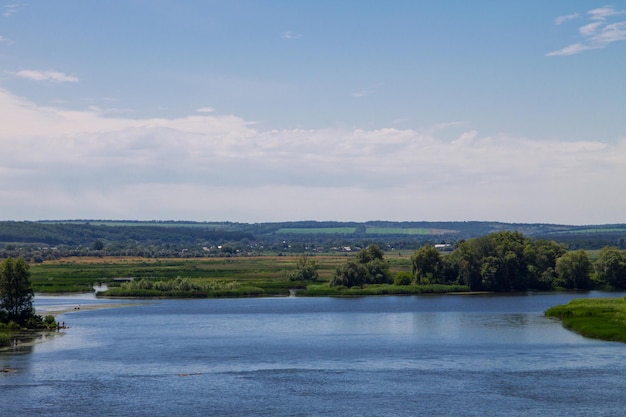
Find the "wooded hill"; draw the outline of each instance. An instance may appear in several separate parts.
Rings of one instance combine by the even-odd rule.
[[[259,223],[156,221],[67,220],[63,221],[38,221],[30,222],[0,221],[0,249],[10,249],[23,246],[84,248],[118,250],[142,247],[153,247],[195,250],[217,245],[230,250],[246,247],[261,250],[298,252],[317,248],[321,251],[351,246],[364,247],[371,243],[376,243],[387,249],[415,249],[426,243],[445,243],[453,246],[462,240],[502,231],[517,231],[528,237],[552,240],[565,244],[571,249],[598,249],[608,245],[626,249],[626,224],[597,225],[585,226],[488,222],[475,221],[467,222],[399,222],[381,221],[359,222],[327,222],[311,221]]]

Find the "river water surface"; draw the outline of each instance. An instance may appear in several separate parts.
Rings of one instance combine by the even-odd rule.
[[[290,298],[120,301],[129,306],[89,310],[95,304],[108,305],[119,301],[99,300],[90,295],[70,297],[35,297],[37,312],[71,310],[58,316],[69,328],[45,342],[0,354],[0,367],[15,371],[0,374],[1,415],[100,416],[138,415],[145,416],[526,416],[622,416],[626,405],[626,345],[586,339],[562,328],[559,322],[543,317],[543,310],[576,297],[621,296],[625,294],[581,293],[528,294],[504,296],[457,295],[405,297],[324,298]]]

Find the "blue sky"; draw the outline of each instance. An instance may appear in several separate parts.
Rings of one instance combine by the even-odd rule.
[[[626,1],[359,1],[70,1],[0,1],[0,145],[0,218],[16,220],[75,218],[217,220],[252,222],[294,220],[487,220],[584,224],[626,222],[626,16]]]

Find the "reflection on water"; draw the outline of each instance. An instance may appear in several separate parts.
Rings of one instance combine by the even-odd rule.
[[[11,342],[10,346],[0,348],[0,352],[7,354],[24,354],[33,352],[35,344],[49,341],[50,340],[57,335],[57,332],[45,331],[21,331],[19,332],[12,332],[10,336],[11,338]]]
[[[535,294],[500,297],[444,296],[422,297],[369,297],[354,299],[314,298],[275,298],[271,299],[119,301],[133,307],[89,310],[87,306],[104,306],[112,302],[91,297],[35,298],[37,309],[69,307],[80,302],[82,308],[59,317],[71,326],[63,336],[30,346],[30,354],[0,353],[0,367],[16,370],[0,376],[0,391],[15,400],[3,405],[2,413],[9,415],[135,415],[306,416],[333,415],[396,416],[433,415],[518,416],[537,415],[576,416],[621,415],[626,397],[626,351],[624,345],[585,339],[562,328],[559,322],[543,318],[543,311],[552,305],[566,303],[574,294]]]

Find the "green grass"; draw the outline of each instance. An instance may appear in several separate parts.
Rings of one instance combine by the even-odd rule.
[[[562,231],[553,232],[552,234],[584,234],[609,233],[626,232],[626,228],[589,228],[587,229],[577,229]]]
[[[225,281],[236,281],[242,285],[261,288],[265,292],[270,293],[287,290],[293,284],[289,280],[289,274],[296,269],[296,256],[264,256],[258,257],[208,258],[153,260],[137,258],[126,259],[122,258],[77,258],[31,265],[31,280],[36,293],[75,292],[91,292],[93,284],[120,285],[113,282],[114,278],[131,277],[135,279],[166,280],[179,277],[192,279],[198,282]],[[320,267],[318,271],[322,280],[330,280],[336,268],[347,260],[346,256],[314,256]],[[410,267],[410,258],[405,261]],[[399,267],[394,265],[394,270]]]
[[[356,227],[327,227],[325,228],[321,227],[319,228],[281,228],[274,232],[276,234],[350,234],[355,233]]]
[[[422,228],[409,228],[395,227],[373,226],[366,226],[366,234],[381,235],[416,235],[425,236],[439,234],[451,233],[455,231],[450,230]],[[353,234],[358,229],[355,227],[324,227],[314,228],[280,228],[274,233],[279,234]]]
[[[469,287],[460,285],[443,285],[439,284],[425,285],[415,285],[403,286],[387,284],[377,285],[369,285],[362,288],[355,287],[351,288],[339,287],[330,287],[327,282],[322,284],[311,284],[307,286],[306,290],[299,292],[298,295],[309,296],[358,296],[381,295],[408,295],[431,294],[439,294],[457,292],[469,292]]]
[[[395,234],[402,235],[400,234],[409,235],[431,235],[431,229],[423,228],[408,228],[392,227],[388,227],[368,226],[365,231],[369,234],[379,234],[377,235],[386,234]]]
[[[587,337],[610,341],[617,341],[626,343],[626,298],[603,298],[599,299],[575,299],[566,304],[553,307],[544,312],[546,316],[560,319],[564,327],[582,335]]]
[[[296,268],[297,256],[272,256],[180,259],[105,258],[72,258],[53,262],[31,265],[31,279],[36,293],[92,291],[93,284],[105,283],[110,287],[107,296],[132,297],[232,297],[288,295],[291,288],[301,289],[300,295],[333,295],[342,296],[439,293],[467,291],[467,287],[438,285],[418,286],[371,285],[361,289],[346,289],[330,288],[328,284],[336,269],[350,258],[344,255],[321,255],[312,257],[319,265],[319,283],[289,281],[289,276]],[[153,288],[137,288],[112,281],[117,277],[132,277],[135,281],[146,280],[152,283],[173,281],[179,277],[193,283],[193,290],[181,291],[177,288],[160,291]],[[400,256],[394,251],[387,256],[392,274],[411,271],[411,256]]]
[[[161,222],[143,221],[117,221],[95,220],[91,221],[75,220],[69,220],[67,221],[41,221],[38,223],[47,224],[88,224],[94,226],[104,226],[117,227],[121,226],[128,227],[151,226],[162,227],[174,227],[178,228],[182,227],[197,228],[207,228],[223,230],[230,229],[230,225],[222,223],[181,222],[170,221],[172,222],[165,221]]]

